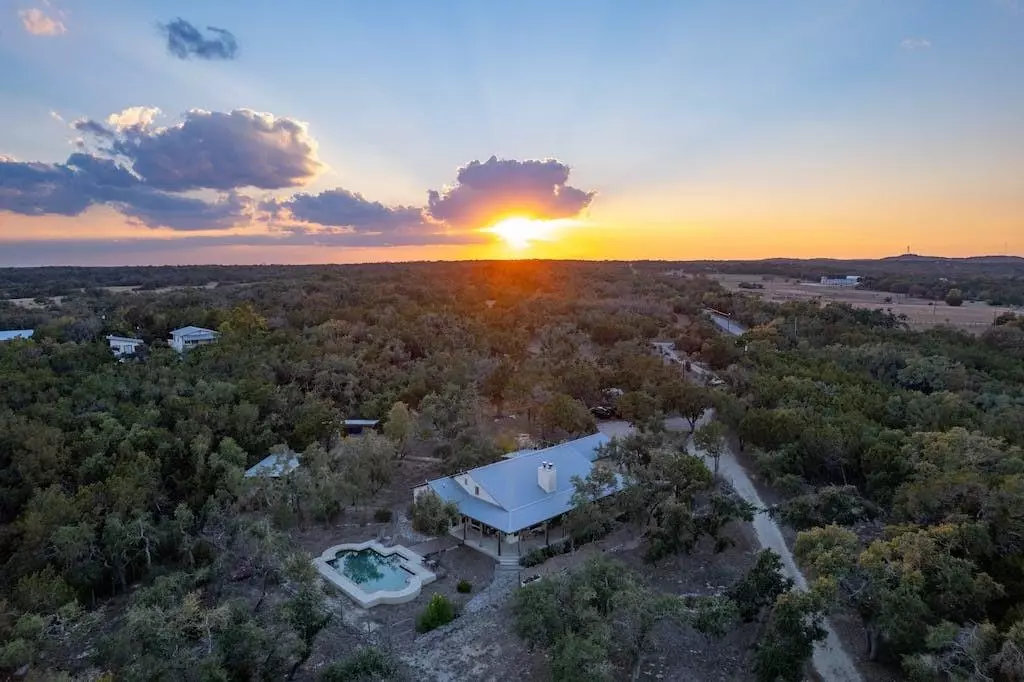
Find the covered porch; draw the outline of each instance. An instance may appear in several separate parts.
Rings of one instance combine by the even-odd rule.
[[[492,557],[502,563],[517,563],[519,557],[546,546],[559,544],[567,540],[569,535],[559,517],[515,533],[507,534],[469,517],[463,515],[460,521],[449,530],[450,534],[463,541],[464,544]]]

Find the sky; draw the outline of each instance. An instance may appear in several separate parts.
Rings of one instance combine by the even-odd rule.
[[[0,266],[234,263],[320,263],[478,258],[741,259],[772,257],[881,257],[910,251],[933,255],[1024,254],[1024,0],[582,0],[495,2],[476,0],[401,0],[270,3],[175,0],[0,0]]]

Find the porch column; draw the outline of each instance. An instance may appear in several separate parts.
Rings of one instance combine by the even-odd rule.
[[[549,546],[549,523],[545,521],[544,525],[545,539],[545,546]]]
[[[463,516],[462,515],[463,534],[463,538],[464,542],[468,539],[467,536],[467,517]]]
[[[503,534],[499,529],[496,533],[497,541],[497,551],[499,558],[501,555],[501,549]]]

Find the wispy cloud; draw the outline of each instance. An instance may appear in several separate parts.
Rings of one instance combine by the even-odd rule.
[[[37,8],[32,8],[19,11],[19,15],[24,29],[30,34],[38,36],[57,36],[66,33],[67,29],[62,20],[64,14],[58,11],[51,16],[41,9]]]
[[[922,38],[905,38],[900,42],[900,47],[906,50],[920,50],[929,48],[933,45],[929,40]]]

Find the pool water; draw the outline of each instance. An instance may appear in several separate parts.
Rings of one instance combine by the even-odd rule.
[[[356,551],[350,550],[339,552],[335,559],[328,562],[333,568],[358,585],[366,592],[399,590],[405,587],[409,582],[411,574],[399,564],[403,559],[397,555],[384,556],[370,548]]]

